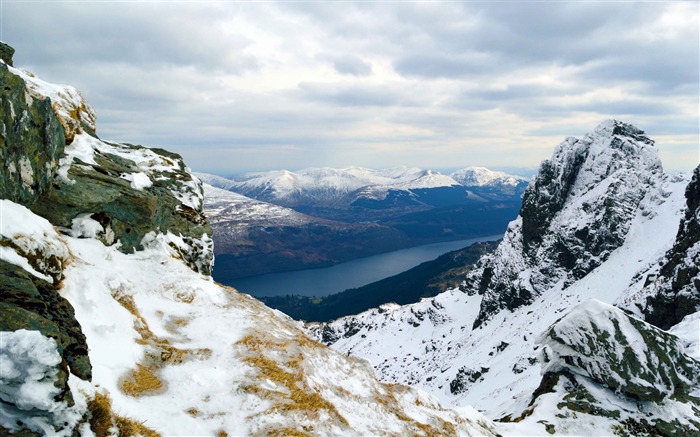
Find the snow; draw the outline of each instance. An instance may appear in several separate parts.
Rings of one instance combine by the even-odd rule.
[[[687,316],[679,323],[671,328],[669,332],[677,336],[681,340],[685,347],[686,353],[700,362],[700,311]]]
[[[81,238],[96,238],[98,234],[104,232],[103,226],[97,221],[91,218],[91,213],[85,213],[79,215],[72,220],[72,225],[69,233],[72,237]]]
[[[292,320],[268,309],[250,297],[220,286],[207,277],[195,274],[181,262],[173,257],[168,244],[177,240],[173,235],[153,234],[142,251],[127,255],[94,239],[65,238],[75,259],[67,268],[61,293],[73,306],[87,339],[93,370],[93,383],[111,394],[115,411],[138,420],[146,420],[149,427],[165,435],[213,435],[224,428],[230,435],[261,434],[266,427],[295,427],[307,422],[323,433],[357,435],[375,434],[390,429],[406,434],[408,428],[377,401],[387,391],[374,377],[372,370],[365,361],[350,359],[310,341]],[[258,352],[275,361],[281,368],[297,361],[303,370],[299,384],[327,399],[352,426],[353,432],[332,418],[313,420],[308,416],[271,414],[276,398],[270,394],[263,398],[242,388],[254,384],[262,391],[288,393],[288,387],[259,374],[245,359]],[[181,351],[184,360],[154,365],[164,387],[162,391],[138,397],[129,396],[120,389],[120,380],[138,365],[153,365],[153,356],[159,356],[169,348]],[[454,412],[441,409],[429,395],[411,390],[407,395],[392,394],[405,414],[418,420],[438,415],[451,422],[463,421],[462,431],[482,429]],[[259,349],[240,346],[250,334],[258,338]],[[376,409],[366,409],[368,402],[376,402]],[[417,407],[415,402],[434,407]],[[341,387],[351,393],[342,395]],[[197,413],[186,413],[194,407]]]
[[[0,199],[0,241],[8,243],[0,245],[0,258],[10,263],[21,267],[33,275],[49,282],[60,277],[60,271],[48,260],[53,257],[58,260],[64,260],[68,258],[69,252],[67,247],[50,222],[34,214],[30,210],[23,206],[6,199]]]
[[[54,386],[58,372],[58,365],[61,361],[55,340],[44,336],[39,331],[21,330],[11,332],[0,332],[0,391],[3,401],[9,402],[16,405],[19,409],[28,410],[35,408],[48,411],[53,407],[52,398],[58,394],[60,390]]]
[[[75,425],[85,411],[78,402],[75,407],[69,407],[65,401],[57,401],[53,398],[60,394],[60,389],[53,385],[57,379],[62,359],[57,350],[56,340],[44,336],[38,331],[21,329],[13,332],[0,331],[0,398],[4,404],[0,412],[0,426],[13,431],[19,430],[18,421],[29,429],[46,435],[67,436],[71,435],[70,430],[54,429],[51,423],[62,423]]]
[[[151,187],[153,183],[147,174],[143,172],[138,172],[136,173],[126,173],[121,175],[120,177],[130,182],[131,187],[137,190],[142,190],[146,188]]]
[[[468,187],[476,186],[477,187],[505,185],[506,186],[515,186],[527,182],[526,178],[510,175],[503,172],[493,171],[483,167],[470,167],[453,172],[449,176],[462,185]]]
[[[249,223],[262,226],[267,224],[278,226],[284,225],[289,226],[302,225],[314,221],[319,221],[317,219],[284,207],[253,199],[227,190],[204,184],[204,206],[207,217],[212,225],[228,222],[235,222],[239,228]]]

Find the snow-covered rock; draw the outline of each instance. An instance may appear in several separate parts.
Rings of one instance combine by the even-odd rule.
[[[508,421],[516,420],[526,426],[541,421],[551,433],[567,433],[581,429],[581,423],[592,423],[586,435],[592,432],[643,435],[690,435],[699,433],[698,408],[700,404],[700,361],[690,356],[678,338],[614,307],[595,300],[589,300],[575,307],[538,337],[541,348],[543,378],[528,407],[519,417],[508,417]]]
[[[614,391],[635,399],[657,403],[671,397],[683,399],[700,394],[700,362],[687,355],[684,347],[677,337],[627,314],[611,305],[595,300],[589,300],[575,307],[540,336],[537,341],[543,348],[543,373],[555,373],[565,370],[593,379]]]
[[[686,207],[673,247],[656,263],[638,275],[638,281],[630,289],[629,294],[620,304],[643,315],[645,320],[663,329],[667,329],[679,323],[686,316],[700,311],[700,165],[694,171],[692,178],[685,191]]]
[[[525,191],[520,216],[509,228],[501,245],[493,255],[483,259],[481,270],[474,272],[468,279],[474,290],[484,295],[479,316],[475,322],[476,327],[502,309],[510,310],[532,302],[535,297],[559,283],[565,288],[586,275],[605,261],[624,242],[641,201],[649,190],[659,185],[665,176],[653,142],[638,128],[621,122],[609,120],[599,125],[592,134],[588,134],[581,139],[569,138],[557,146],[551,159],[543,162],[539,172]]]
[[[70,436],[73,429],[83,417],[86,412],[84,406],[80,402],[76,404],[68,392],[63,389],[67,375],[65,369],[61,368],[62,359],[56,341],[43,335],[38,331],[21,329],[16,331],[0,331],[0,396],[3,406],[0,416],[0,428],[13,432],[26,429],[46,435]]]

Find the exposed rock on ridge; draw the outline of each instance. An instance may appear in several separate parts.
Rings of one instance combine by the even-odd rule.
[[[572,426],[577,420],[577,415],[590,415],[599,417],[601,421],[613,419],[621,423],[613,428],[617,434],[636,435],[690,435],[700,432],[700,422],[698,415],[700,408],[700,362],[689,356],[678,338],[616,308],[596,300],[590,300],[577,306],[555,323],[539,337],[538,342],[542,347],[543,379],[530,405],[520,418],[535,414],[535,421],[541,417],[537,409],[548,403],[545,398],[556,400],[560,418],[559,427]],[[663,412],[675,409],[677,413],[670,415]]]
[[[694,170],[692,179],[685,192],[687,207],[684,217],[680,225],[674,246],[666,255],[666,259],[656,278],[647,276],[648,283],[641,294],[647,295],[646,302],[641,303],[643,315],[646,321],[663,329],[667,329],[680,322],[686,316],[700,310],[700,165]]]
[[[14,48],[0,41],[0,60],[1,60],[8,65],[12,66],[12,58],[15,52]]]
[[[583,277],[606,260],[609,254],[623,243],[639,203],[649,188],[659,183],[663,176],[663,169],[653,142],[639,128],[617,121],[607,121],[598,126],[593,133],[578,139],[569,137],[557,147],[551,159],[543,162],[538,175],[530,184],[524,194],[520,217],[509,226],[503,242],[493,255],[485,257],[481,262],[482,268],[470,275],[467,281],[472,287],[470,291],[484,295],[479,316],[474,323],[475,328],[501,309],[513,309],[532,302],[535,297],[561,280],[565,287]]]

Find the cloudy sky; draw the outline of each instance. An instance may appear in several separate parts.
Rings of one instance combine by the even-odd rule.
[[[689,170],[700,162],[699,129],[700,9],[699,2],[549,2],[545,1],[455,2],[381,2],[41,1],[1,0],[1,38],[16,49],[15,65],[29,70],[48,81],[75,85],[98,112],[98,134],[104,138],[167,148],[182,154],[192,169],[227,174],[249,170],[356,165],[377,168],[405,165],[439,169],[479,165],[490,167],[536,167],[565,136],[582,136],[608,117],[631,122],[648,132],[656,141],[667,171]]]

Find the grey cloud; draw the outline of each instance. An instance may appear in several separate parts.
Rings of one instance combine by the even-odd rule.
[[[323,57],[331,62],[338,73],[356,76],[367,76],[372,74],[372,63],[366,62],[359,58],[354,56],[336,56],[328,55],[328,56]]]
[[[449,55],[421,54],[406,56],[397,60],[394,65],[395,70],[402,75],[432,78],[457,78],[481,75],[495,68],[495,62],[487,55],[481,54],[461,55],[457,56]]]
[[[26,3],[10,3],[4,7],[4,33],[13,37],[10,43],[18,50],[18,59],[23,60],[25,65],[51,65],[59,63],[75,63],[77,56],[95,61],[138,64],[145,68],[157,66],[189,66],[221,72],[236,73],[258,69],[258,60],[253,56],[243,53],[250,41],[238,35],[230,35],[221,31],[222,21],[228,14],[218,5],[209,3],[178,3],[162,9],[148,3],[67,2],[44,2],[39,9],[34,2]],[[46,33],[36,31],[45,28]]]
[[[558,137],[587,133],[591,118],[625,115],[650,132],[697,135],[697,112],[687,110],[698,100],[698,31],[658,39],[644,38],[646,29],[669,5],[664,3],[584,2],[449,2],[442,3],[220,2],[165,3],[83,2],[4,3],[4,35],[17,50],[15,64],[32,70],[47,81],[75,84],[98,111],[98,131],[102,137],[170,148],[183,154],[191,167],[205,168],[214,159],[217,165],[248,169],[318,165],[347,165],[352,152],[372,160],[378,147],[388,145],[400,151],[405,143],[436,160],[454,163],[455,155],[437,153],[441,144],[465,142],[465,164],[489,164],[478,157],[507,165],[535,165],[525,151],[502,156],[481,152],[477,143],[483,138],[510,145],[513,124],[521,135],[548,135],[546,127]],[[228,89],[218,77],[236,75],[246,79],[261,74],[278,59],[273,51],[252,52],[251,44],[272,34],[271,46],[294,71],[314,71],[321,60],[334,67],[333,77],[308,77],[296,87],[270,93]],[[623,97],[585,104],[573,104],[591,91],[610,87],[622,90]],[[384,154],[374,165],[410,164],[418,154]],[[560,74],[551,82],[557,86],[525,85],[546,74]],[[396,125],[396,136],[366,133],[367,126],[393,129]],[[233,17],[249,26],[239,29],[226,21]],[[384,72],[385,64],[393,67],[400,79]],[[572,122],[580,113],[586,116],[581,125]],[[677,152],[688,157],[688,145]]]
[[[412,106],[422,104],[417,96],[412,96],[404,89],[393,88],[389,86],[363,85],[348,85],[301,83],[299,86],[299,92],[302,97],[311,101],[324,102],[339,106],[350,107],[367,107]]]

